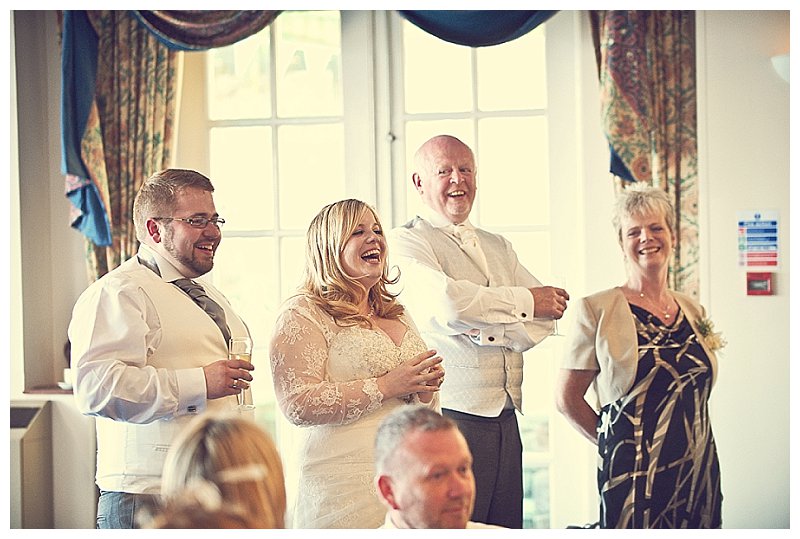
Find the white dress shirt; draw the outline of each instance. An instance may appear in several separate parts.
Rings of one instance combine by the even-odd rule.
[[[426,342],[443,356],[447,379],[441,390],[442,407],[476,415],[495,417],[505,408],[521,408],[522,354],[552,333],[553,320],[534,319],[534,300],[529,288],[541,286],[540,282],[521,265],[510,243],[501,236],[475,229],[489,270],[485,271],[465,251],[453,234],[451,224],[437,214],[430,212],[423,218],[417,218],[391,231],[388,236],[390,258],[400,268],[399,299],[407,307]]]
[[[500,526],[482,523],[480,522],[468,521],[464,529],[508,529]],[[398,529],[392,520],[391,513],[387,513],[384,524],[378,528],[380,529]]]
[[[402,302],[414,311],[421,311],[418,306],[427,305],[423,312],[412,312],[420,331],[454,335],[467,333],[477,345],[505,347],[518,352],[528,350],[552,332],[552,321],[543,319],[533,320],[534,300],[529,288],[543,285],[521,265],[509,245],[514,260],[502,261],[513,273],[513,286],[494,286],[491,274],[487,275],[488,285],[480,285],[465,279],[455,279],[445,274],[431,244],[418,236],[404,233],[402,227],[389,231],[389,253],[402,272],[400,284]],[[435,212],[425,212],[422,217],[434,227],[441,229],[460,243],[453,233],[451,223]],[[437,306],[431,301],[431,290],[447,299]],[[474,226],[467,220],[463,224],[474,230]]]
[[[160,276],[133,257],[89,286],[76,301],[68,331],[70,341],[76,403],[82,413],[96,417],[98,444],[97,483],[101,490],[139,493],[158,489],[164,458],[174,436],[193,415],[209,408],[233,408],[236,404],[235,396],[210,401],[206,399],[206,385],[203,366],[227,357],[227,345],[215,322],[181,290],[169,282],[183,276],[165,259],[142,244],[140,252],[154,261],[161,272]],[[225,297],[209,283],[202,282],[207,294],[224,308],[232,335],[247,335],[248,331]]]

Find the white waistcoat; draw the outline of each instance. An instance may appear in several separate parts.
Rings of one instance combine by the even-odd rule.
[[[522,401],[521,388],[523,373],[523,355],[506,348],[476,345],[467,335],[445,335],[423,332],[422,337],[430,347],[436,350],[443,359],[446,375],[446,381],[440,392],[441,407],[480,416],[496,417],[503,409],[509,395],[516,409],[521,410]],[[511,272],[502,262],[506,249],[501,237],[476,228],[480,244],[486,257],[489,271],[488,277],[482,272],[451,236],[420,219],[416,219],[405,225],[424,237],[431,245],[445,273],[455,280],[467,280],[483,286],[515,286]]]

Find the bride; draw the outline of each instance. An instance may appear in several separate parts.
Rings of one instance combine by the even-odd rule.
[[[445,376],[440,357],[426,347],[413,322],[385,285],[396,282],[388,278],[386,239],[375,211],[360,200],[348,199],[325,206],[308,227],[304,282],[299,293],[285,302],[278,316],[270,344],[270,357],[278,406],[290,422],[305,429],[300,458],[300,473],[293,528],[377,528],[384,522],[385,512],[374,488],[373,442],[379,422],[394,408],[410,403],[421,403],[439,411],[438,390]]]

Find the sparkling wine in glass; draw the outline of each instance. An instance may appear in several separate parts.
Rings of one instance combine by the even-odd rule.
[[[566,285],[564,276],[553,276],[551,279],[549,284],[554,287],[564,289],[566,290]],[[553,318],[554,325],[553,330],[550,335],[553,336],[566,336],[559,331],[558,323],[558,319]]]
[[[228,351],[228,358],[232,360],[242,360],[251,363],[252,350],[253,346],[252,339],[248,336],[243,337],[232,337],[229,342]],[[251,389],[249,386],[245,389],[241,389],[237,395],[238,406],[240,410],[251,410],[255,408]]]

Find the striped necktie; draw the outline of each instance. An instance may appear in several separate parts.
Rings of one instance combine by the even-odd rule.
[[[194,302],[204,310],[214,321],[222,332],[226,345],[230,339],[230,331],[227,325],[224,311],[221,306],[209,297],[201,285],[189,279],[183,278],[171,282],[188,294]]]

